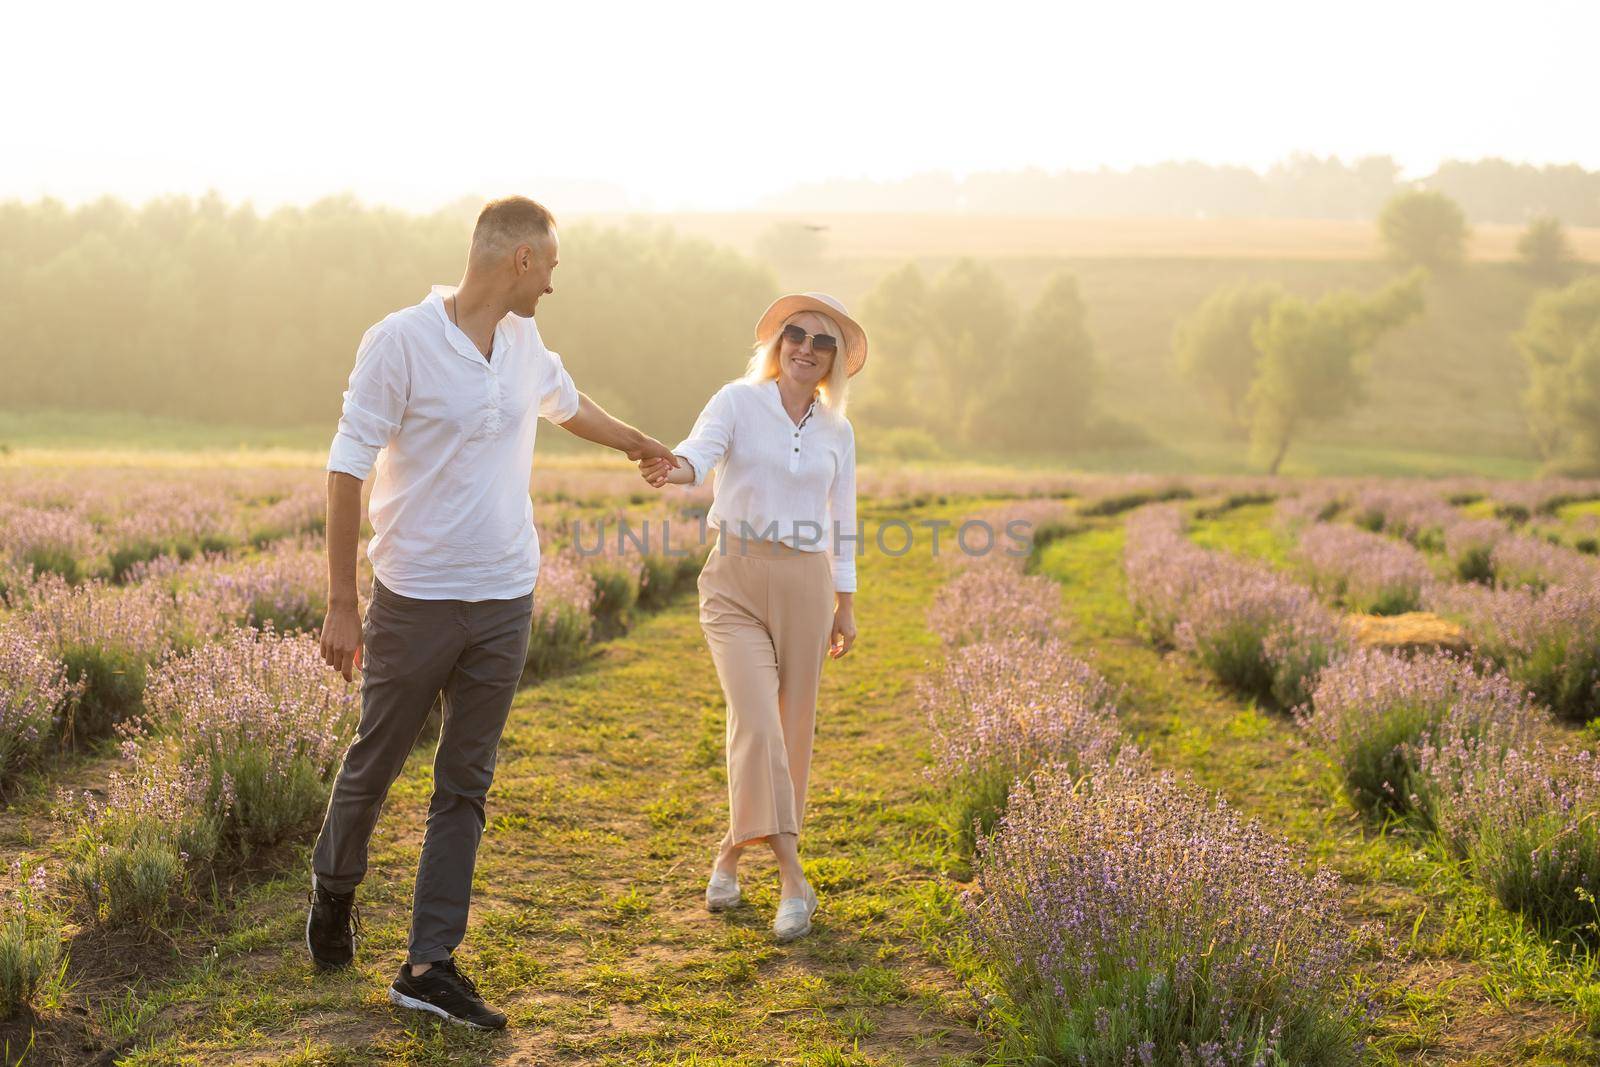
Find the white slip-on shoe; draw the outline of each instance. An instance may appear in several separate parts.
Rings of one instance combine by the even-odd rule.
[[[714,912],[726,910],[739,906],[742,898],[741,890],[736,877],[714,870],[707,884],[705,897],[707,910]]]
[[[803,897],[781,899],[773,923],[773,929],[776,939],[781,942],[791,941],[803,936],[809,932],[812,926],[812,917],[818,907],[818,899],[813,889],[808,884]]]

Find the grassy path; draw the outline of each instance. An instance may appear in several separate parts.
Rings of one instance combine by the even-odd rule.
[[[127,1007],[138,1042],[122,1064],[429,1064],[658,1063],[955,1064],[981,1061],[973,1003],[928,946],[949,913],[940,874],[952,860],[921,778],[926,746],[910,687],[936,649],[922,622],[928,598],[945,574],[924,554],[864,559],[859,647],[826,671],[804,857],[824,903],[812,936],[790,947],[773,944],[768,926],[777,898],[771,861],[747,860],[743,876],[750,905],[725,916],[707,916],[700,897],[725,810],[722,698],[689,597],[602,647],[584,669],[522,692],[505,734],[477,872],[471,930],[460,956],[490,1000],[508,1011],[512,1025],[504,1034],[479,1036],[392,1010],[383,994],[403,953],[412,881],[431,780],[427,751],[416,754],[395,786],[373,843],[371,872],[360,897],[367,933],[354,970],[332,978],[314,975],[301,944],[304,880],[297,872],[259,885],[237,901],[234,924],[215,956]]]
[[[1600,1042],[1585,1029],[1600,1003],[1600,986],[1580,977],[1452,867],[1429,853],[1423,839],[1402,834],[1377,834],[1364,827],[1339,794],[1337,785],[1286,717],[1259,710],[1222,689],[1205,672],[1181,655],[1162,655],[1140,636],[1125,594],[1121,571],[1122,523],[1113,518],[1051,545],[1042,553],[1038,569],[1062,582],[1065,611],[1073,623],[1072,639],[1122,691],[1122,722],[1159,764],[1187,771],[1274,830],[1302,843],[1315,861],[1338,870],[1348,889],[1346,911],[1354,921],[1381,921],[1399,948],[1390,961],[1372,960],[1363,976],[1381,1009],[1374,1058],[1379,1063],[1476,1064],[1592,1064],[1600,1061]]]

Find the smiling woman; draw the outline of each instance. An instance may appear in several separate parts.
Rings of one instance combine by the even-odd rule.
[[[730,818],[706,890],[706,905],[713,912],[735,907],[742,901],[736,870],[743,848],[765,842],[777,858],[782,892],[772,929],[781,942],[808,934],[818,900],[798,861],[798,837],[805,809],[821,672],[827,658],[845,656],[854,642],[855,555],[861,541],[856,519],[854,430],[843,414],[848,378],[866,362],[866,335],[838,301],[819,292],[784,296],[770,305],[755,325],[756,345],[744,376],[717,391],[674,454],[684,462],[641,461],[641,473],[650,485],[701,483],[714,467],[718,472],[707,525],[717,528],[717,541],[699,578],[700,618],[726,698]]]

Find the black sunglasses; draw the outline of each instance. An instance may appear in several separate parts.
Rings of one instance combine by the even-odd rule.
[[[786,340],[798,346],[804,343],[807,338],[811,338],[813,351],[819,353],[836,352],[838,348],[838,340],[831,335],[823,333],[807,334],[800,326],[793,324],[783,326],[782,337]]]

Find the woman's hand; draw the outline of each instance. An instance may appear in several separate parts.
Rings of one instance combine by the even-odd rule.
[[[848,653],[855,642],[857,632],[853,615],[853,594],[838,594],[833,620],[828,651],[829,658],[838,659]]]
[[[693,467],[688,460],[678,457],[676,466],[668,458],[655,457],[641,459],[638,464],[641,475],[646,482],[656,489],[666,484],[692,484],[694,477]]]

